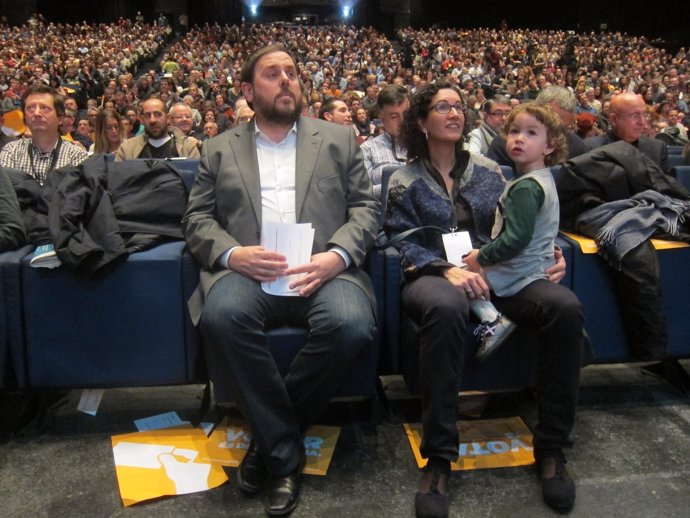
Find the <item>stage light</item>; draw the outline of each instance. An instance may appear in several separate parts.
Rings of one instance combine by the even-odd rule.
[[[346,5],[342,7],[342,14],[345,19],[349,18],[352,13],[352,7],[348,5]]]
[[[257,4],[250,4],[250,12],[253,17],[257,16],[258,8]]]

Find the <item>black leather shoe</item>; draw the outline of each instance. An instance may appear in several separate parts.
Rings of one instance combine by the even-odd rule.
[[[296,507],[300,499],[301,487],[302,471],[304,467],[304,458],[295,470],[283,477],[273,477],[268,480],[266,487],[262,495],[262,500],[266,513],[270,516],[282,516],[290,514]]]
[[[449,500],[447,488],[448,481],[450,474],[450,463],[448,460],[432,457],[429,460],[423,472],[420,482],[419,489],[415,496],[415,512],[417,518],[447,518],[449,514]]]
[[[574,483],[567,471],[565,466],[566,460],[561,450],[547,450],[543,452],[534,452],[537,459],[538,472],[540,479],[543,498],[546,504],[555,510],[560,513],[566,513],[570,511],[574,505],[576,492]]]
[[[238,469],[237,475],[237,479],[240,489],[250,494],[255,494],[260,491],[265,481],[267,475],[267,471],[264,462],[259,453],[256,443],[252,441],[249,446],[248,450],[241,462]]]

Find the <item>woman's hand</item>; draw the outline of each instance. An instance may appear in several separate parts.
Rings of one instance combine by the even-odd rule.
[[[460,290],[465,292],[466,296],[471,300],[482,297],[486,300],[489,300],[489,288],[486,282],[480,274],[456,267],[452,267],[445,270],[443,275],[451,284]]]

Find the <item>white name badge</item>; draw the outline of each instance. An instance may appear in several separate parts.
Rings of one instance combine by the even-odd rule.
[[[465,264],[461,258],[471,252],[473,248],[469,232],[465,231],[460,232],[454,232],[447,234],[443,234],[443,240],[447,261],[457,266],[463,266]]]

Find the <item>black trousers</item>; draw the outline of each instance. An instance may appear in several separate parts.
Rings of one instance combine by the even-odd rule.
[[[304,453],[302,433],[317,419],[350,372],[350,368],[374,341],[376,329],[372,306],[365,292],[354,283],[341,279],[332,279],[307,298],[269,295],[263,292],[259,283],[233,271],[218,280],[207,296],[202,312],[201,329],[211,378],[231,393],[250,426],[252,436],[270,472],[276,476],[285,476],[297,467]],[[280,374],[269,349],[264,329],[269,324],[284,323],[309,327],[309,339],[294,359],[284,379]]]
[[[622,258],[620,271],[613,270],[616,296],[618,300],[627,336],[631,349],[631,356],[638,360],[656,360],[666,358],[668,336],[666,318],[664,312],[659,267],[657,254],[650,241],[645,241],[630,251]]]
[[[402,303],[407,313],[420,325],[419,365],[423,434],[421,453],[423,457],[441,457],[452,461],[458,458],[457,409],[457,396],[461,381],[465,342],[468,337],[469,305],[465,293],[454,287],[442,277],[423,276],[404,286],[402,293]],[[577,297],[566,287],[545,280],[532,283],[513,296],[491,298],[497,308],[519,325],[532,328],[539,334],[539,345],[536,360],[538,364],[538,423],[534,432],[536,449],[563,448],[571,445],[570,433],[574,422],[582,354],[583,332],[583,312]]]

